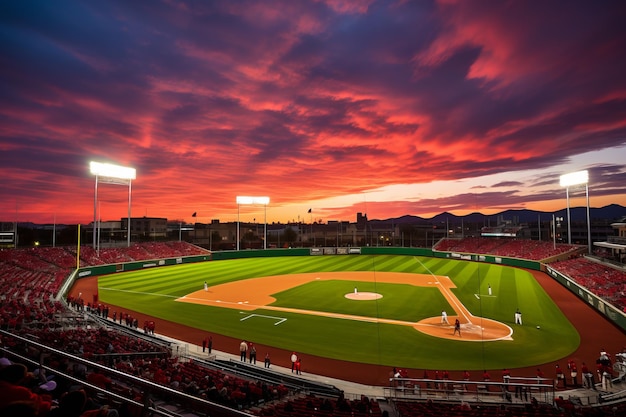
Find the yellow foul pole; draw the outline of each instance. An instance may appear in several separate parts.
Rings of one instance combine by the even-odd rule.
[[[78,225],[78,230],[77,249],[76,264],[76,268],[79,269],[80,267],[80,229],[81,225],[79,223]]]

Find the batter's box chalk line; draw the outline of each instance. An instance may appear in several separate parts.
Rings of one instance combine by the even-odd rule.
[[[249,314],[245,312],[240,312],[240,314],[248,314],[248,315],[240,319],[240,321],[244,321],[249,319],[252,318],[257,318],[255,317],[270,319],[276,320],[276,321],[273,326],[276,326],[288,320],[286,319],[288,318],[272,316],[256,314]]]

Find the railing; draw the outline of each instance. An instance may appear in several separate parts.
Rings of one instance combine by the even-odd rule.
[[[609,243],[613,243],[626,245],[626,237],[612,236],[608,236],[607,240]]]
[[[390,378],[390,387],[385,387],[385,396],[389,398],[406,399],[413,399],[462,400],[470,402],[515,403],[529,403],[534,399],[538,402],[553,405],[555,397],[555,389],[553,383],[547,383],[551,379],[541,378],[512,377],[511,379],[525,382],[512,382],[506,383],[502,382],[429,379],[395,378]]]
[[[44,369],[48,375],[55,375],[55,378],[66,379],[82,386],[102,396],[141,410],[142,415],[152,415],[174,417],[178,414],[157,405],[166,399],[170,402],[183,405],[190,410],[199,410],[200,415],[208,415],[222,417],[249,417],[250,414],[196,397],[108,367],[61,351],[21,336],[15,335],[0,329],[5,345],[20,347],[20,351],[0,346],[0,353],[12,360],[36,368]],[[70,374],[61,369],[53,368],[45,364],[45,359],[51,355],[69,363],[81,364],[91,370],[95,370],[108,376],[121,386],[133,389],[142,393],[143,402],[139,402],[108,389],[104,389],[88,383],[87,381]],[[37,357],[31,357],[22,352],[39,352]]]

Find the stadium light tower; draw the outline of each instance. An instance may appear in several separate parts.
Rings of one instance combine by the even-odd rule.
[[[250,205],[259,204],[264,205],[264,213],[265,217],[264,222],[264,243],[263,248],[266,249],[267,235],[267,214],[266,216],[267,206],[270,202],[270,198],[266,196],[255,197],[247,196],[237,196],[236,199],[238,209],[237,224],[237,245],[236,247],[239,252],[240,248],[240,205]]]
[[[561,175],[560,178],[560,184],[562,187],[566,187],[567,213],[568,239],[568,243],[571,244],[571,226],[570,215],[569,192],[569,187],[577,185],[585,185],[586,197],[587,232],[588,236],[588,251],[591,255],[591,238],[590,215],[589,195],[588,186],[589,176],[587,170]]]
[[[130,248],[130,238],[131,232],[130,228],[131,216],[131,186],[132,180],[136,179],[136,168],[125,167],[106,163],[101,163],[92,161],[90,164],[90,171],[95,177],[94,208],[93,243],[94,250],[96,247],[96,235],[97,213],[97,207],[98,185],[99,181],[110,184],[119,185],[128,185],[128,213],[127,236],[127,244]]]
[[[556,249],[556,232],[557,222],[559,227],[560,227],[560,222],[564,220],[563,219],[562,217],[555,217],[555,214],[553,214],[552,217],[552,224],[553,244],[553,248]]]

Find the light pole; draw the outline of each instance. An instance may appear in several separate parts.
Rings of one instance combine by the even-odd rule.
[[[315,247],[316,246],[315,241],[315,237],[313,234],[313,226],[312,213],[312,209],[311,207],[308,211],[308,212],[310,215],[310,219],[311,223],[310,228],[311,232],[311,236],[313,236],[313,247]],[[309,240],[310,242],[310,239]]]
[[[560,222],[564,220],[563,219],[562,217],[555,217],[554,213],[553,215],[552,225],[553,227],[553,248],[556,249],[556,224],[557,220],[559,223],[559,228],[560,226]]]
[[[264,217],[265,215],[264,224],[264,249],[266,249],[267,235],[267,217],[266,212],[267,206],[270,202],[270,198],[266,196],[257,197],[243,196],[236,196],[236,202],[238,207],[237,226],[237,243],[236,247],[239,252],[240,248],[240,205],[247,205],[260,204],[264,205]]]
[[[131,231],[130,227],[131,217],[131,186],[132,180],[136,179],[136,169],[134,168],[120,166],[107,163],[101,163],[92,161],[90,164],[90,173],[95,176],[94,207],[93,238],[93,248],[96,249],[96,238],[97,212],[97,203],[98,185],[99,181],[105,183],[117,185],[128,185],[128,213],[127,236],[127,244],[130,248],[130,241]]]
[[[589,195],[588,186],[589,176],[587,170],[561,175],[560,178],[560,184],[562,187],[566,187],[567,213],[568,239],[568,243],[571,244],[571,226],[570,215],[569,192],[569,187],[577,185],[585,185],[586,197],[587,235],[588,233],[588,253],[591,254],[591,238],[590,215]]]

